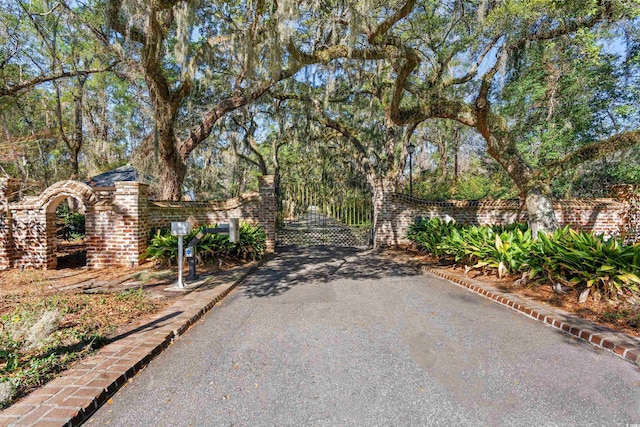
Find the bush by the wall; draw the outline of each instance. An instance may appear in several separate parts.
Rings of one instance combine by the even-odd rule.
[[[56,211],[56,225],[57,231],[56,233],[58,238],[69,241],[74,240],[83,239],[86,233],[85,228],[85,215],[78,212],[72,212],[67,204],[61,204]]]
[[[239,242],[231,243],[228,235],[214,234],[207,234],[201,239],[196,248],[198,259],[204,263],[216,261],[220,259],[249,260],[261,259],[266,250],[266,234],[259,226],[242,223],[239,230],[240,238]],[[145,255],[150,259],[166,265],[176,263],[178,254],[178,237],[171,234],[170,229],[162,229],[152,233]],[[184,239],[185,247],[198,232],[205,228],[211,228],[217,225],[204,225],[194,228]]]
[[[618,239],[613,238],[606,240],[601,237],[590,233],[580,232],[567,228],[557,230],[554,234],[549,236],[542,234],[532,249],[529,266],[530,270],[534,276],[546,275],[550,280],[562,283],[567,286],[577,286],[581,288],[591,288],[610,296],[614,296],[626,289],[637,294],[640,281],[640,244],[630,245],[625,245]]]
[[[640,245],[625,245],[618,239],[609,239],[565,227],[550,235],[541,234],[539,239],[533,239],[530,231],[523,224],[504,227],[470,226],[462,224],[446,223],[436,218],[417,222],[409,228],[408,238],[424,251],[438,258],[443,258],[462,263],[473,269],[493,270],[500,276],[506,273],[517,274],[527,273],[530,279],[543,279],[580,289],[592,288],[608,296],[614,296],[626,290],[637,294],[640,281]]]

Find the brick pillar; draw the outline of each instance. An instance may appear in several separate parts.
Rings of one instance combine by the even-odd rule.
[[[113,256],[110,264],[128,266],[132,264],[137,265],[144,254],[147,246],[149,214],[148,205],[148,185],[137,182],[116,182],[113,203],[115,215],[115,228],[112,233],[110,248]]]
[[[87,251],[86,266],[90,269],[97,269],[109,266],[115,257],[115,252],[117,248],[112,242],[113,232],[116,228],[116,217],[114,209],[110,201],[96,204],[86,210],[85,227],[87,234]]]
[[[9,207],[9,202],[14,201],[19,187],[19,181],[11,178],[0,178],[0,269],[11,268],[14,252],[12,230],[12,216]]]
[[[395,190],[392,180],[380,179],[373,188],[373,201],[374,219],[373,223],[374,231],[374,248],[379,249],[385,247],[393,246],[398,244],[398,239],[403,236],[396,236],[397,232],[394,221],[393,203],[392,196]]]
[[[272,253],[275,249],[276,233],[276,204],[275,191],[274,176],[270,175],[259,177],[259,217],[260,225],[267,235],[267,251]]]

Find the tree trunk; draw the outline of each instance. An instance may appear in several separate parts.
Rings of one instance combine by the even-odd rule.
[[[162,200],[180,201],[182,197],[182,187],[186,174],[186,167],[183,162],[178,160],[174,165],[167,167],[163,167],[161,173],[160,180],[163,185],[161,195]]]
[[[460,131],[458,127],[454,131],[454,168],[454,185],[457,184],[459,177],[459,158],[460,136]]]
[[[446,181],[448,176],[447,169],[447,144],[445,141],[442,146],[443,147],[439,147],[440,153],[440,178],[439,178],[441,182],[445,182]]]
[[[554,210],[551,202],[549,185],[540,177],[517,149],[515,142],[511,136],[506,121],[498,115],[487,114],[488,104],[485,97],[486,93],[482,92],[475,104],[482,106],[477,110],[477,128],[483,136],[487,142],[488,152],[504,169],[525,198],[525,206],[528,217],[528,222],[534,238],[541,232],[550,233],[557,229],[558,225]]]
[[[559,227],[550,197],[548,196],[548,192],[543,190],[539,187],[533,187],[528,190],[525,197],[525,205],[528,216],[528,223],[534,238],[536,238],[540,232],[551,233]]]
[[[78,92],[74,97],[75,111],[75,119],[74,140],[70,147],[70,158],[72,170],[71,179],[77,179],[79,174],[79,160],[78,162],[79,153],[83,145],[84,140],[83,139],[83,100],[84,84],[86,80],[83,79],[79,85]]]
[[[186,162],[178,152],[177,147],[179,143],[176,138],[172,129],[168,125],[169,129],[159,129],[158,134],[158,142],[160,153],[161,167],[160,178],[160,182],[162,186],[161,199],[166,200],[180,201],[182,197],[182,189],[187,172],[187,167]]]

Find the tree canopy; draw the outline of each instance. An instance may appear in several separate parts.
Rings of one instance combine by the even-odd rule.
[[[598,195],[599,182],[639,182],[640,103],[640,6],[636,0],[543,0],[265,1],[153,0],[1,1],[0,98],[3,140],[0,163],[6,173],[22,177],[34,189],[63,177],[84,177],[130,160],[159,178],[158,197],[175,200],[190,192],[199,197],[230,196],[253,186],[257,174],[299,174],[299,165],[313,165],[321,147],[335,147],[332,168],[367,182],[373,188],[384,183],[404,184],[408,143],[416,144],[417,190],[424,196],[456,197],[517,196],[524,198],[534,229],[552,230],[556,225],[549,200],[551,196]]]

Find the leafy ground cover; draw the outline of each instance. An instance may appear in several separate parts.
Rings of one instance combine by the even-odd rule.
[[[490,283],[498,288],[551,304],[591,320],[640,337],[640,294],[638,289],[640,270],[640,245],[625,245],[618,239],[605,239],[599,236],[564,228],[549,236],[544,235],[534,240],[524,224],[505,227],[481,227],[447,223],[434,219],[413,224],[408,233],[408,238],[415,243],[411,253],[419,260],[446,270],[451,274],[460,274]]]
[[[633,336],[640,337],[640,301],[634,297],[629,298],[605,299],[596,300],[590,299],[584,303],[579,302],[580,292],[574,288],[565,289],[561,292],[556,291],[551,283],[521,283],[521,276],[513,275],[506,275],[501,278],[487,271],[475,270],[469,270],[463,265],[456,264],[444,265],[440,260],[421,251],[414,247],[407,247],[400,251],[392,253],[394,257],[403,257],[407,260],[442,270],[453,276],[461,276],[489,284],[500,290],[512,293],[556,307],[601,325]]]
[[[197,245],[197,258],[202,263],[213,263],[228,260],[241,260],[246,261],[259,259],[264,255],[266,248],[266,233],[258,226],[241,222],[239,232],[240,241],[232,244],[229,240],[229,236],[220,234],[204,234]],[[170,229],[166,228],[153,231],[146,253],[148,258],[162,265],[176,265],[178,256],[178,237],[171,234]],[[205,228],[216,228],[216,224],[194,227],[188,235],[184,237],[185,246]]]
[[[153,288],[167,279],[162,272],[152,270],[148,267],[132,270],[108,269],[97,272],[81,269],[70,269],[43,271],[26,270],[22,273],[14,270],[0,272],[0,408],[9,404],[15,399],[42,385],[76,361],[90,355],[97,349],[109,342],[109,338],[121,332],[122,328],[138,323],[165,308],[176,295],[163,295]]]

